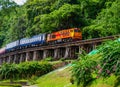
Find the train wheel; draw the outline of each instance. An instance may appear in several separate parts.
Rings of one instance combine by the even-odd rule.
[[[49,42],[50,46],[52,43],[53,42]]]
[[[55,43],[53,40],[52,45]]]
[[[67,41],[65,42],[68,42],[68,38],[64,39]]]
[[[72,38],[68,38],[68,42],[71,42],[72,40]]]
[[[55,44],[57,44],[57,41],[54,41]]]
[[[64,38],[63,40],[62,38],[62,42],[65,42]]]

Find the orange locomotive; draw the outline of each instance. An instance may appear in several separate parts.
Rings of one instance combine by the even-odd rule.
[[[47,35],[47,42],[52,44],[60,42],[67,42],[75,40],[81,40],[82,38],[82,33],[79,28],[72,28],[70,29],[62,30],[55,32],[52,33]]]

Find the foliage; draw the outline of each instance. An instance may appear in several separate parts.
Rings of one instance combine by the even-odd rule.
[[[101,78],[105,79],[107,76],[108,78],[113,75],[114,76],[115,76],[116,80],[117,81],[113,84],[117,86],[113,86],[116,87],[119,85],[120,77],[119,78],[120,74],[120,42],[118,38],[117,40],[113,41],[108,41],[104,43],[97,48],[98,52],[95,54],[91,54],[83,55],[85,54],[80,55],[79,61],[77,61],[73,64],[73,68],[72,71],[73,77],[77,83],[77,85],[82,84],[84,85],[82,86],[85,86],[89,84],[92,80],[93,79],[97,79]]]
[[[0,84],[0,87],[22,87],[22,85],[18,84],[7,84],[3,83],[5,84]]]
[[[58,59],[61,61],[65,61],[67,59],[63,58]]]
[[[19,6],[15,3],[10,0],[1,0],[0,3],[1,8],[0,9],[0,46],[3,46],[8,43],[24,37],[27,37],[39,34],[45,32],[49,33],[55,31],[59,30],[64,29],[75,27],[81,28],[83,33],[83,38],[85,39],[92,38],[101,37],[109,35],[113,35],[118,34],[120,33],[119,29],[120,27],[119,14],[120,4],[119,0],[72,0],[27,0],[27,1],[24,5],[20,6]]]
[[[107,36],[118,34],[120,33],[120,28],[119,30],[120,26],[119,27],[120,23],[120,19],[119,21],[120,14],[119,16],[120,9],[119,11],[120,7],[120,2],[117,0],[113,1],[115,2],[110,1],[105,3],[106,7],[107,8],[103,9],[102,10],[98,15],[94,21],[93,20],[91,25],[84,28],[83,31],[85,37],[83,38],[93,38]]]
[[[79,6],[77,5],[64,4],[64,5],[57,10],[55,10],[49,14],[42,15],[41,20],[40,18],[41,22],[40,26],[43,32],[48,32],[55,31],[55,28],[57,31],[58,28],[63,29],[65,29],[71,27],[78,27],[76,26],[78,22],[77,23],[78,20],[77,19],[79,14],[80,16],[79,12],[76,12],[80,10]],[[73,15],[75,20],[73,22],[73,19],[72,21]]]
[[[71,73],[70,69],[71,71],[71,66],[68,66],[70,67],[61,70],[61,68],[50,73],[38,78],[35,85],[39,86],[40,87],[64,87],[64,86],[68,87],[66,86],[71,87],[83,87],[81,86],[76,86],[76,84],[70,84],[70,80],[69,82],[71,74]],[[95,79],[97,80],[91,81],[93,82],[86,87],[118,87],[113,85],[115,84],[117,80],[116,76],[112,75],[108,78],[104,78],[106,79],[101,78]]]
[[[1,68],[0,69],[0,75],[1,79],[10,79],[12,83],[13,78],[14,79],[17,79],[18,77],[19,69],[17,65],[15,64],[3,64]]]
[[[75,78],[76,83],[77,81],[77,85],[83,84],[82,85],[84,86],[82,87],[86,87],[86,85],[92,81],[94,79],[93,74],[94,73],[93,70],[95,70],[95,66],[97,65],[96,61],[91,58],[92,57],[88,55],[84,55],[82,54],[81,53],[79,62],[77,61],[73,63],[73,67],[72,72],[73,78]]]
[[[120,42],[116,40],[117,41],[109,41],[104,44],[100,46],[99,51],[102,57],[102,58],[100,62],[100,66],[99,75],[105,77],[107,77],[111,75],[112,74],[116,74],[114,75],[119,76],[120,74]]]
[[[28,79],[32,77],[33,76],[40,76],[49,72],[52,70],[53,70],[52,65],[46,62],[38,62],[35,61],[31,62],[26,62],[18,64],[3,64],[0,69],[0,75],[1,79],[10,79],[12,81],[15,79],[24,79],[22,78],[26,79],[24,78]]]
[[[44,61],[52,61],[54,59],[52,57],[48,57],[44,59],[42,60]]]

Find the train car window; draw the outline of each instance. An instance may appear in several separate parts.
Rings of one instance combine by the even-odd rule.
[[[82,32],[78,29],[73,30],[76,32]]]
[[[41,36],[40,35],[39,40],[41,40]]]
[[[73,30],[70,30],[70,32],[73,32]]]
[[[42,35],[40,40],[44,40],[46,38],[43,36]]]
[[[56,38],[56,35],[52,35],[52,38]]]

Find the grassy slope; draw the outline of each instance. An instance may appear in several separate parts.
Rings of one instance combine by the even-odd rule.
[[[61,69],[57,71],[53,72],[39,78],[37,81],[38,85],[37,83],[38,87],[77,87],[74,85],[70,84],[70,74],[71,76],[70,72],[70,68],[66,68],[63,70]]]
[[[36,83],[37,82],[38,87],[78,87],[74,84],[75,85],[70,84],[70,75],[71,77],[70,67],[65,68],[64,70],[60,69],[62,70],[57,70],[54,72],[47,74],[43,76],[38,79],[37,79]],[[114,84],[116,80],[116,77],[114,76],[112,76],[109,78],[104,79],[100,78],[92,82],[92,84],[87,87],[114,87]],[[120,87],[119,85],[118,87]]]
[[[39,78],[35,81],[36,80],[32,81],[38,83],[36,85],[39,87],[77,87],[75,84],[70,84],[70,80],[71,72],[70,71],[71,67],[64,67],[64,69],[59,69],[45,75]],[[92,84],[87,87],[115,87],[114,85],[116,81],[116,77],[112,75],[110,78],[108,78],[104,79],[100,78],[92,82]],[[1,87],[9,87],[7,86],[0,86]],[[120,87],[120,86],[115,86],[118,87]],[[7,82],[9,81],[4,81]],[[11,87],[13,86],[8,86]],[[2,82],[4,82],[3,80]],[[81,86],[77,86],[79,87]]]

